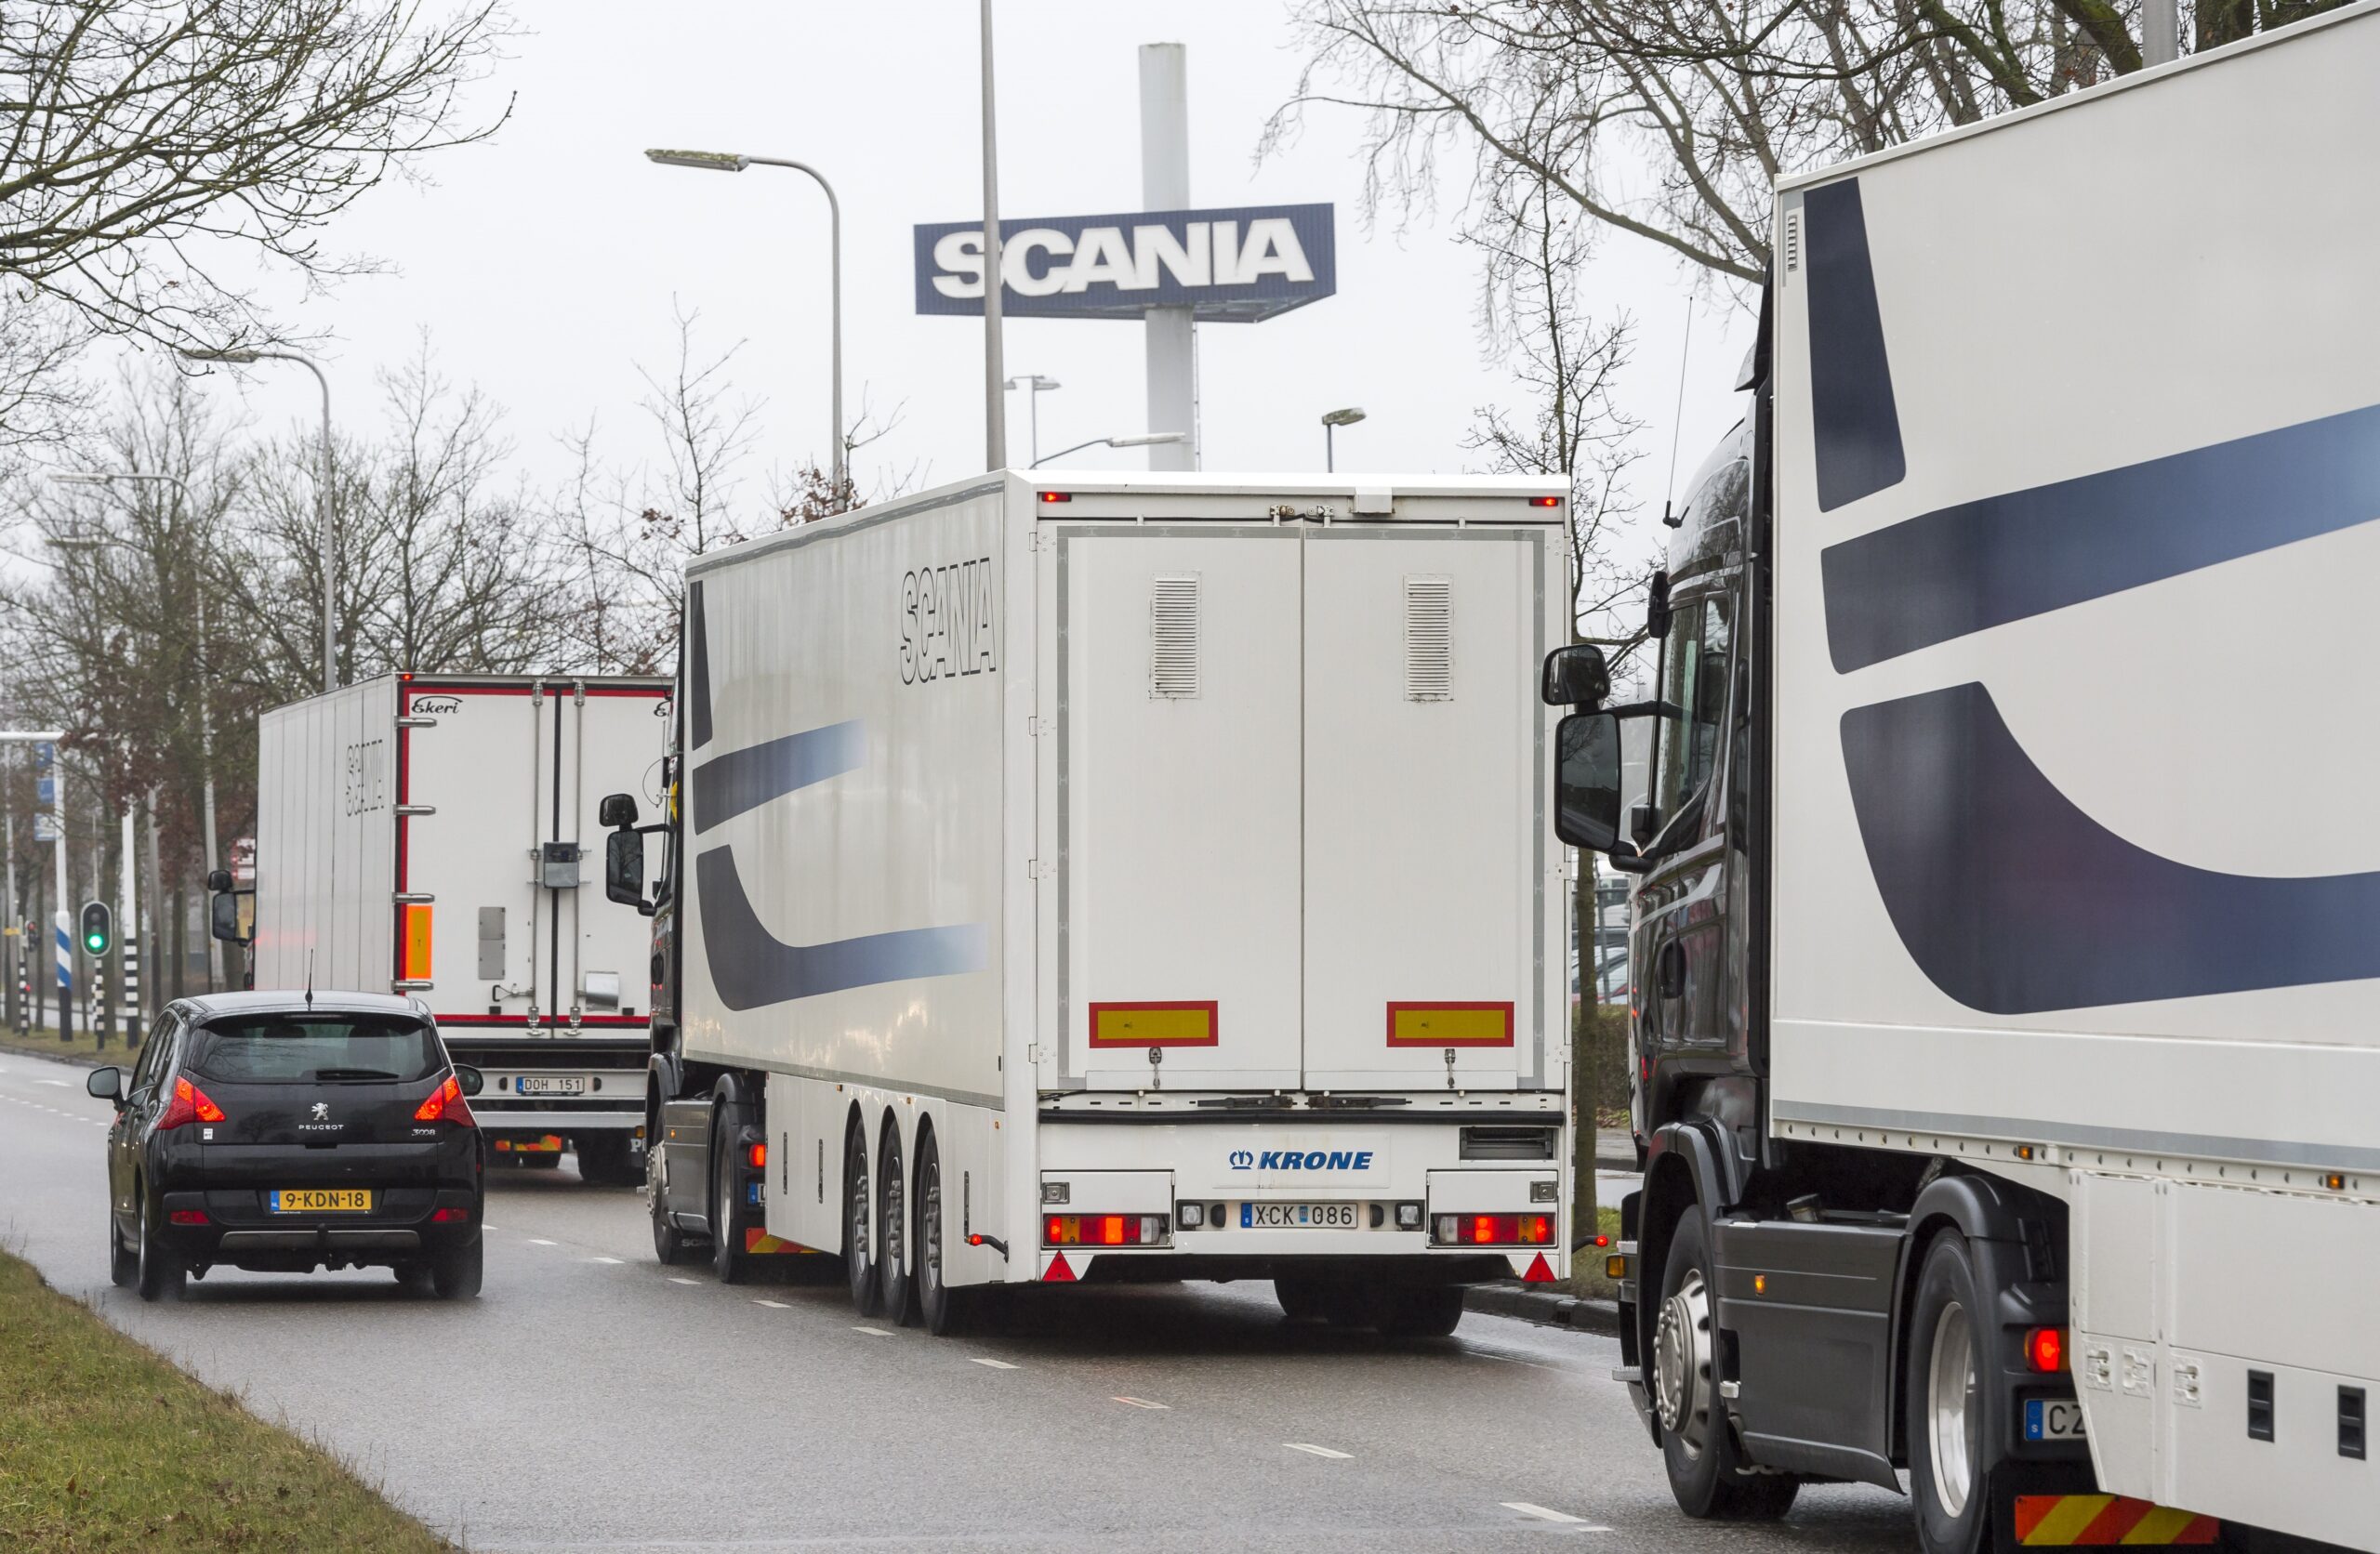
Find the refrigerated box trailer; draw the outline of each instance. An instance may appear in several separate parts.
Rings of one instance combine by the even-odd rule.
[[[615,791],[659,795],[670,724],[669,682],[654,678],[390,675],[270,711],[260,719],[254,969],[255,986],[406,993],[429,1008],[457,1059],[484,1070],[487,1088],[472,1101],[497,1156],[551,1165],[568,1144],[590,1180],[639,1181],[650,988],[647,929],[636,909],[605,901],[595,849],[600,796]]]
[[[2370,579],[2380,573],[2380,180],[2342,168],[2340,150],[2380,143],[2380,11],[2366,6],[1781,185],[1748,417],[1699,475],[1668,562],[1659,686],[1650,707],[1583,712],[1562,728],[1564,830],[1636,872],[1633,1122],[1646,1179],[1623,1205],[1622,1358],[1681,1506],[1699,1516],[1777,1515],[1805,1478],[1906,1482],[1928,1554],[2016,1546],[2196,1543],[2275,1533],[2380,1550],[2380,1475],[2369,1455],[2368,1406],[2380,1386],[2380,811],[2360,802],[2375,761]],[[1660,731],[1648,811],[1622,823],[1615,757],[1619,715],[1647,715]],[[1548,696],[1593,709],[1593,665],[1554,663]]]
[[[1568,635],[1565,488],[1537,480],[1007,474],[953,485],[705,556],[688,568],[675,810],[662,819],[655,944],[667,985],[654,1011],[655,1248],[672,1261],[705,1239],[723,1277],[774,1247],[840,1254],[858,1306],[948,1326],[979,1286],[1132,1277],[1273,1278],[1291,1311],[1425,1333],[1453,1326],[1464,1281],[1562,1278],[1567,1265],[1566,861],[1551,832],[1544,756],[1553,717],[1531,693],[1538,656]],[[636,901],[648,836],[620,829],[614,889]]]

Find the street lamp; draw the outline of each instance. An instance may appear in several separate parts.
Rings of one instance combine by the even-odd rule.
[[[327,379],[319,366],[308,357],[294,352],[245,348],[205,349],[183,348],[178,354],[191,361],[248,365],[265,360],[292,362],[306,367],[317,379],[322,400],[318,483],[318,551],[323,578],[322,645],[323,690],[326,692],[337,689],[335,645],[335,563],[331,501],[332,497],[331,402]]]
[[[687,150],[648,149],[644,154],[656,165],[737,173],[751,165],[786,167],[810,176],[824,191],[830,206],[830,299],[831,314],[830,367],[830,412],[833,423],[830,443],[833,481],[838,506],[841,505],[848,481],[845,432],[842,410],[842,333],[840,294],[840,223],[839,200],[830,183],[819,170],[797,160]]]
[[[1345,407],[1324,414],[1320,419],[1326,429],[1326,472],[1335,471],[1335,449],[1333,441],[1336,428],[1358,423],[1367,418],[1367,414],[1361,407]]]
[[[1005,379],[1004,388],[1012,390],[1023,388],[1029,389],[1030,434],[1031,457],[1034,463],[1038,463],[1038,399],[1040,392],[1055,390],[1063,387],[1057,380],[1038,375],[1027,375],[1023,376]]]
[[[1044,458],[1038,458],[1027,468],[1035,468],[1078,451],[1094,446],[1119,448],[1179,443],[1186,441],[1187,433],[1175,431],[1170,432],[1123,435],[1093,439],[1058,451]]]
[[[196,590],[196,619],[198,644],[198,712],[203,779],[203,839],[208,870],[221,865],[218,846],[215,777],[212,761],[211,721],[208,701],[208,668],[207,584],[202,573]],[[116,471],[112,472],[54,472],[48,477],[54,483],[74,485],[108,485],[122,482],[170,483],[186,502],[191,495],[185,480],[167,472]],[[102,536],[97,539],[54,538],[47,543],[61,547],[96,547],[123,541]],[[215,952],[209,940],[209,990],[214,984]],[[162,891],[162,878],[152,882]]]

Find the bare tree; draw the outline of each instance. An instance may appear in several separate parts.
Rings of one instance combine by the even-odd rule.
[[[1293,13],[1311,52],[1298,92],[1268,126],[1268,146],[1291,134],[1308,105],[1351,106],[1365,112],[1368,209],[1428,201],[1438,153],[1456,147],[1472,154],[1474,195],[1541,186],[1601,226],[1658,244],[1727,283],[1757,283],[1767,268],[1770,188],[1778,176],[1870,152],[1935,129],[2033,103],[2141,67],[2135,9],[2100,0],[1301,0]],[[2195,7],[2196,45],[2202,49],[2330,8],[2340,0],[2202,0]]]
[[[219,280],[213,267],[244,249],[319,283],[364,266],[323,252],[316,237],[326,220],[419,154],[483,138],[504,115],[466,120],[457,95],[488,65],[507,21],[492,0],[13,0],[0,10],[0,86],[8,123],[0,132],[0,291],[7,326],[0,357],[0,444],[49,433],[76,396],[55,382],[64,353],[95,335],[136,336],[172,347],[225,343],[271,332],[250,289]]]

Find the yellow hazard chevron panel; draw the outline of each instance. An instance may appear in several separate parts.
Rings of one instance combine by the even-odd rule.
[[[2078,1547],[2214,1546],[2220,1540],[2220,1523],[2215,1519],[2139,1500],[2106,1495],[2016,1495],[2015,1502],[2015,1528],[2018,1543],[2026,1547]]]

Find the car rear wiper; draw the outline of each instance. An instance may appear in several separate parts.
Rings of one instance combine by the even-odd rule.
[[[400,1076],[392,1072],[364,1068],[325,1068],[315,1071],[312,1076],[317,1081],[396,1081]]]

